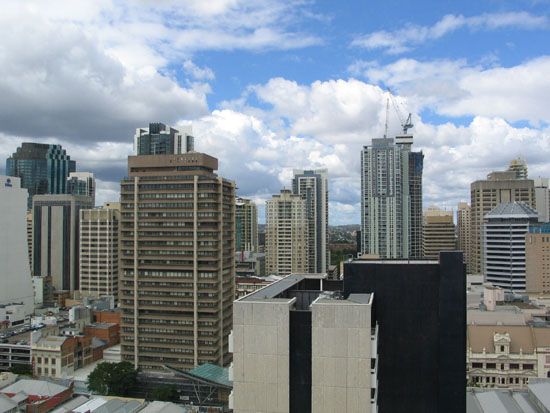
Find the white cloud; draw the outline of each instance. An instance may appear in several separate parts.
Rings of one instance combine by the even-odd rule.
[[[406,52],[425,42],[438,39],[446,35],[463,28],[467,28],[472,31],[477,30],[492,30],[504,28],[535,29],[548,29],[550,25],[549,19],[545,16],[538,16],[525,12],[508,12],[504,13],[489,13],[476,16],[466,17],[462,15],[446,15],[432,26],[420,26],[410,24],[401,29],[394,31],[379,31],[359,36],[352,41],[351,46],[369,49],[383,49],[389,54],[398,54]]]
[[[211,68],[205,67],[202,68],[194,64],[191,60],[188,59],[183,62],[183,67],[186,73],[187,73],[195,79],[200,80],[213,80],[215,77],[215,75]]]

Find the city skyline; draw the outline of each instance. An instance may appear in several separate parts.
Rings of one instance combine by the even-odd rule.
[[[425,153],[424,204],[456,209],[458,201],[469,201],[469,183],[507,165],[509,161],[521,155],[527,161],[531,178],[550,176],[548,115],[544,109],[550,59],[545,40],[549,27],[548,2],[486,2],[432,5],[425,2],[386,5],[349,2],[337,6],[312,2],[285,2],[270,0],[246,5],[241,1],[196,2],[129,5],[122,2],[82,2],[70,7],[53,7],[35,3],[8,1],[2,19],[22,23],[0,47],[10,62],[1,66],[0,72],[7,81],[0,87],[6,103],[0,124],[0,155],[6,158],[24,141],[61,144],[84,171],[93,171],[97,178],[97,204],[118,199],[118,180],[124,176],[126,156],[132,153],[134,128],[159,121],[180,129],[192,122],[198,150],[224,160],[219,173],[238,183],[240,196],[263,202],[289,183],[294,169],[329,169],[330,224],[360,223],[360,149],[384,134],[386,88],[391,87],[401,114],[413,113],[415,146]],[[389,137],[400,130],[395,109],[390,107]],[[258,211],[261,222],[265,215],[262,208]]]

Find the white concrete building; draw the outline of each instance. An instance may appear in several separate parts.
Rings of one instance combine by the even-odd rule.
[[[0,305],[15,304],[23,304],[25,315],[30,315],[34,310],[34,295],[31,278],[30,267],[28,256],[27,229],[27,190],[20,187],[20,178],[16,177],[0,176],[0,278],[1,282],[0,295]]]
[[[549,178],[536,178],[534,181],[535,190],[535,194],[536,210],[538,214],[539,218],[539,222],[550,222],[550,193]]]
[[[377,328],[372,328],[371,310],[373,299],[373,294],[352,294],[345,300],[336,293],[322,291],[326,275],[299,275],[290,275],[234,302],[233,343],[233,390],[232,399],[234,413],[309,411],[316,413],[327,412],[368,413],[377,411]]]

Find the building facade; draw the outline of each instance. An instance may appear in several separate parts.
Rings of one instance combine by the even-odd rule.
[[[84,296],[100,297],[110,295],[115,297],[115,303],[118,299],[119,251],[119,239],[120,203],[110,207],[80,210],[80,244],[79,259],[80,293]]]
[[[309,273],[309,224],[305,200],[299,195],[292,194],[290,190],[281,190],[280,194],[274,195],[266,203],[266,246],[265,250],[266,270],[266,275],[287,275],[293,273]]]
[[[518,158],[511,160],[510,165],[509,163],[508,171],[513,172],[515,175],[516,179],[528,179],[528,167],[526,162],[523,158],[519,157]]]
[[[16,177],[0,176],[0,278],[2,286],[0,290],[0,305],[15,304],[22,304],[26,315],[32,314],[34,310],[34,298],[28,253],[26,209],[27,205],[27,190],[21,187],[21,179]]]
[[[313,412],[344,411],[350,413],[376,412],[377,366],[377,324],[371,316],[373,294],[351,294],[346,298],[332,291],[322,291],[331,283],[322,275],[289,275],[281,280],[236,301],[235,306],[233,341],[233,408],[235,413],[258,412]]]
[[[471,207],[465,202],[459,202],[457,210],[457,224],[456,228],[457,238],[457,249],[463,252],[468,275],[471,271],[472,266],[471,259]]]
[[[89,196],[92,200],[92,206],[95,206],[95,198],[96,186],[94,174],[90,172],[71,172],[67,180],[67,193],[72,195]]]
[[[483,236],[483,271],[486,282],[510,291],[525,291],[526,283],[526,235],[529,230],[529,226],[536,224],[538,220],[536,211],[531,208],[526,204],[513,202],[501,204],[488,213],[485,217]]]
[[[33,276],[51,276],[54,290],[74,291],[79,289],[79,251],[80,233],[79,218],[81,209],[88,209],[92,207],[92,200],[89,196],[60,195],[36,195],[33,199]]]
[[[539,215],[539,222],[545,223],[550,221],[550,192],[549,179],[545,178],[538,178],[534,180],[535,192],[536,204],[536,208],[535,208]]]
[[[370,255],[376,255],[382,258],[421,258],[422,252],[422,182],[423,156],[422,152],[411,152],[412,136],[397,136],[395,140],[390,138],[372,139],[372,145],[364,147],[361,153],[361,219],[362,253]]]
[[[534,184],[533,180],[516,178],[516,173],[512,171],[505,172],[493,172],[488,175],[487,179],[475,181],[471,185],[471,247],[470,251],[471,255],[471,273],[480,274],[483,268],[483,252],[482,247],[483,225],[486,214],[502,203],[519,202],[525,203],[532,208],[535,208],[535,197]]]
[[[130,156],[128,160],[128,178],[121,180],[120,279],[119,302],[123,312],[121,330],[122,358],[145,370],[162,370],[164,365],[186,370],[205,363],[227,365],[230,361],[228,350],[228,337],[232,324],[232,305],[234,298],[235,246],[235,184],[214,173],[218,166],[217,159],[202,153],[189,153],[180,155]]]
[[[308,222],[309,255],[308,259],[309,263],[309,272],[314,273],[325,273],[328,268],[328,173],[327,169],[319,169],[315,170],[294,170],[294,175],[292,183],[293,193],[301,196],[306,202],[306,206]]]
[[[530,226],[529,231],[526,235],[525,246],[525,262],[526,268],[525,272],[526,282],[526,292],[534,294],[550,294],[550,222],[542,225]]]
[[[134,155],[157,155],[180,154],[194,151],[194,138],[191,134],[191,130],[185,132],[181,132],[174,128],[168,126],[162,123],[150,123],[148,128],[138,128],[134,137]]]
[[[444,251],[453,251],[457,249],[456,240],[455,228],[452,211],[446,211],[433,207],[428,209],[424,212],[423,235],[423,257],[427,259],[439,260],[439,252]]]
[[[6,175],[11,176],[15,176],[21,178],[21,187],[28,190],[28,195],[27,208],[30,209],[32,205],[32,196],[40,194],[62,194],[66,193],[66,181],[70,172],[76,171],[76,162],[70,159],[65,150],[60,145],[32,143],[24,142],[6,161]]]
[[[238,197],[236,200],[236,251],[245,252],[243,251],[258,252],[258,223],[257,206],[253,200]]]

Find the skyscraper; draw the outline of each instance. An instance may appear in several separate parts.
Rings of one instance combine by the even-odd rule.
[[[178,130],[161,123],[150,123],[148,128],[138,128],[134,137],[134,151],[135,155],[150,155],[173,154],[181,154],[194,151],[194,138],[191,134],[191,130],[182,133]]]
[[[423,258],[435,260],[439,259],[439,253],[443,251],[452,251],[456,250],[456,237],[452,211],[445,211],[434,207],[430,207],[424,213],[423,236]]]
[[[315,170],[294,170],[294,177],[292,183],[293,193],[298,195],[306,201],[306,206],[308,222],[309,240],[308,262],[309,272],[314,273],[326,273],[328,265],[328,172],[325,168]]]
[[[471,272],[479,274],[482,270],[482,228],[485,215],[501,203],[522,202],[535,209],[535,197],[534,184],[533,180],[525,179],[517,179],[516,172],[509,171],[504,172],[493,172],[487,175],[487,179],[475,181],[471,185],[471,247],[470,251],[471,255]]]
[[[287,275],[293,273],[309,273],[309,232],[308,228],[309,222],[307,213],[306,202],[300,195],[293,194],[290,190],[282,189],[280,194],[274,195],[266,203],[266,274]]]
[[[422,152],[411,152],[412,136],[407,136],[392,138],[372,139],[372,146],[365,146],[361,153],[361,232],[363,253],[377,255],[382,258],[420,258],[422,253],[422,182],[423,156]]]
[[[457,210],[457,249],[463,252],[466,265],[467,273],[470,273],[472,265],[471,260],[471,208],[466,202],[459,202]]]
[[[107,295],[113,296],[118,299],[119,248],[118,241],[120,214],[120,204],[112,204],[101,208],[87,209],[80,209],[80,244],[79,259],[80,291],[83,296],[101,297]]]
[[[513,202],[500,204],[488,213],[485,217],[485,222],[483,226],[483,272],[485,276],[485,281],[507,290],[514,291],[525,291],[526,283],[526,259],[525,250],[526,236],[531,225],[537,225],[538,217],[536,211],[524,203]]]
[[[550,293],[550,223],[529,226],[529,232],[526,236],[525,244],[526,286],[526,292],[534,294],[546,294]]]
[[[26,316],[32,314],[34,310],[34,295],[29,265],[26,223],[27,190],[20,187],[20,178],[16,177],[0,176],[0,278],[1,282],[0,295],[0,305],[13,304],[23,304]]]
[[[70,172],[76,171],[76,162],[71,160],[64,149],[60,145],[32,143],[24,142],[6,161],[6,174],[10,176],[16,176],[21,178],[21,187],[27,189],[29,194],[26,208],[30,209],[32,205],[32,196],[40,194],[62,194],[66,193],[66,180]]]
[[[204,363],[227,365],[231,357],[228,351],[228,338],[232,325],[232,304],[234,297],[235,257],[235,183],[217,175],[218,160],[208,155],[194,152],[185,154],[130,156],[128,160],[128,177],[121,181],[120,281],[119,302],[123,312],[121,326],[122,358],[145,370],[162,370],[164,365],[187,370]]]
[[[67,180],[67,193],[74,195],[88,196],[92,198],[92,205],[95,206],[95,198],[96,186],[94,174],[90,172],[71,172]]]
[[[253,200],[238,197],[236,200],[236,251],[244,252],[242,251],[258,252],[258,224],[257,207]]]
[[[79,218],[79,210],[93,207],[91,197],[61,194],[37,195],[33,197],[33,276],[51,276],[53,287],[57,290],[75,291],[79,289],[79,243],[80,239]]]

